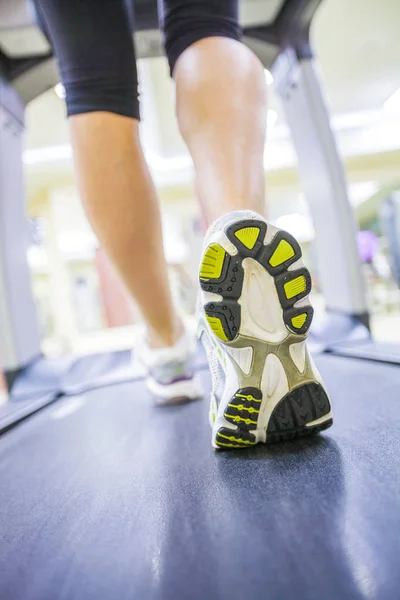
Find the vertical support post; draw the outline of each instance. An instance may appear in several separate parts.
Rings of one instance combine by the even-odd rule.
[[[22,156],[22,141],[24,106],[15,91],[0,75],[0,359],[6,378],[9,389],[16,376],[27,364],[40,355],[40,342],[37,318],[31,287],[30,275],[27,262],[27,254],[29,242],[29,227],[25,212],[25,201]]]
[[[315,228],[319,273],[327,310],[354,317],[368,326],[368,312],[364,281],[356,243],[356,225],[353,211],[348,198],[346,176],[330,124],[329,114],[311,53],[307,53],[305,58],[299,60],[293,48],[288,48],[278,59],[274,67],[274,77],[285,111],[298,159],[299,174],[309,205]]]

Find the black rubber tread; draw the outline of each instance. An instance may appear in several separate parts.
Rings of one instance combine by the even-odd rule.
[[[256,429],[258,425],[258,419],[262,401],[262,392],[258,388],[251,387],[239,389],[230,401],[225,409],[224,416],[227,421],[238,426],[239,430],[248,431]],[[251,420],[247,423],[241,419]]]
[[[233,430],[225,427],[221,427],[218,431],[216,437],[216,443],[218,447],[225,448],[246,448],[254,446],[256,443],[256,437],[244,429],[239,429]]]
[[[286,325],[291,331],[299,335],[305,334],[310,328],[314,313],[314,308],[310,305],[304,307],[285,309],[283,312],[283,318]],[[304,324],[301,328],[294,327],[292,323],[292,318],[305,313],[307,317]]]
[[[300,246],[294,237],[284,231],[279,231],[275,236],[269,245],[263,247],[262,251],[258,257],[260,264],[262,264],[272,276],[278,275],[288,269],[288,267],[294,263],[302,257],[302,254]],[[295,255],[274,268],[269,261],[276,250],[281,241],[287,241],[292,247]]]
[[[312,286],[311,276],[307,268],[302,268],[291,271],[287,271],[275,277],[275,283],[280,302],[283,309],[291,308],[296,302],[310,294]],[[304,291],[289,299],[285,296],[284,285],[287,283],[299,277],[304,275],[306,283],[306,287]]]
[[[221,272],[221,274],[219,278],[214,278],[211,280],[213,285],[217,285],[225,281],[226,280],[228,271],[231,259],[231,256],[224,250],[225,254]],[[205,286],[207,286],[209,281],[208,279],[200,278],[200,283]]]
[[[235,246],[243,258],[251,257],[256,258],[260,251],[261,251],[265,248],[264,241],[267,230],[267,224],[263,221],[252,219],[245,219],[236,222],[229,226],[225,231],[228,238]],[[256,243],[252,249],[246,248],[248,247],[242,244],[235,234],[238,231],[246,228],[258,228],[260,231]]]
[[[331,410],[329,399],[323,387],[319,383],[313,382],[302,385],[288,393],[277,405],[271,415],[267,430],[267,443],[272,443],[289,440],[298,437],[310,435],[318,432],[329,427],[332,423],[332,418],[321,424],[311,428],[307,427],[307,423],[317,420],[328,414]]]
[[[202,289],[207,292],[210,292],[221,295],[225,298],[236,300],[240,298],[242,291],[244,275],[244,271],[242,267],[242,262],[243,258],[239,255],[232,256],[226,254],[221,276],[219,279],[210,279],[206,281],[200,278],[200,284]]]
[[[201,288],[206,291],[221,295],[223,298],[223,302],[209,303],[204,306],[207,315],[220,318],[226,336],[229,341],[234,340],[240,327],[241,319],[241,309],[237,301],[242,293],[244,274],[242,263],[245,258],[251,257],[264,267],[274,279],[277,292],[283,312],[283,319],[288,330],[298,335],[303,335],[309,330],[314,312],[310,305],[299,308],[293,308],[295,303],[308,295],[311,291],[311,277],[309,271],[305,268],[288,271],[288,267],[300,259],[302,255],[300,246],[293,236],[284,231],[278,231],[268,246],[264,245],[265,236],[267,231],[267,223],[254,219],[245,219],[237,222],[228,227],[225,232],[229,240],[234,244],[238,251],[237,255],[231,256],[226,253],[220,278],[207,280],[200,279]],[[282,240],[287,241],[292,247],[295,255],[276,267],[270,265],[269,260]],[[300,276],[304,276],[306,280],[306,290],[290,299],[285,298],[284,284]],[[256,243],[252,249],[247,248],[236,236],[235,232],[248,227],[260,229]],[[308,314],[304,325],[300,328],[296,328],[292,325],[291,318],[304,313]]]
[[[217,317],[220,319],[225,334],[229,341],[231,341],[237,337],[240,326],[241,318],[241,313],[240,306],[236,300],[226,300],[222,302],[214,302],[207,303],[204,307],[205,312],[208,316]]]
[[[267,438],[267,444],[272,444],[285,442],[294,440],[299,438],[313,436],[311,435],[316,435],[324,430],[328,429],[333,423],[333,419],[329,419],[322,424],[318,426],[311,428],[304,429],[299,431],[282,433],[283,434],[273,434]]]
[[[218,430],[216,438],[216,444],[222,448],[245,448],[256,444],[256,438],[254,434],[249,433],[257,428],[258,419],[262,401],[262,392],[258,388],[252,387],[239,389],[233,396],[225,410],[224,416],[227,421],[237,426],[235,430],[222,427]],[[237,421],[238,416],[241,419],[250,419],[255,422],[246,422],[242,420]],[[241,410],[236,407],[242,406]],[[228,440],[227,438],[235,438]]]

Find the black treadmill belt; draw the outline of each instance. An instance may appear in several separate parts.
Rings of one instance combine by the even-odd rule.
[[[68,356],[52,359],[43,358],[36,361],[24,370],[14,385],[10,397],[10,401],[0,407],[0,435],[36,412],[58,400],[62,396],[73,396],[79,394],[83,394],[100,387],[106,387],[143,378],[143,371],[133,367],[131,350],[118,351],[78,357]],[[199,341],[195,363],[196,370],[207,368],[207,362],[203,348]]]
[[[331,392],[336,417],[335,426],[320,437],[283,445],[217,454],[210,448],[206,401],[165,410],[152,407],[141,382],[127,383],[59,401],[0,437],[0,600],[231,600],[308,600],[397,599],[400,587],[400,423],[398,371],[395,367],[321,355],[316,362]]]

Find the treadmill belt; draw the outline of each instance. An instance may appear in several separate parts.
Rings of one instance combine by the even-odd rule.
[[[400,370],[394,366],[324,355],[315,360],[331,394],[335,416],[335,426],[319,437],[247,450],[217,453],[211,449],[207,401],[165,409],[153,407],[141,381],[121,384],[58,401],[0,437],[0,600],[307,600],[398,599],[400,586]],[[203,379],[209,390],[209,375],[203,371]]]

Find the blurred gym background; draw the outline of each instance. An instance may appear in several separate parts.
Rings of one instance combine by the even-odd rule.
[[[352,0],[352,10],[348,10],[348,0],[325,0],[315,17],[311,34],[332,115],[332,123],[346,167],[350,197],[360,229],[358,244],[367,282],[373,334],[377,340],[400,339],[400,263],[399,240],[393,233],[400,210],[400,53],[396,2],[385,4],[385,11],[375,0]],[[90,229],[80,204],[74,179],[62,88],[60,84],[30,103],[27,108],[24,160],[28,209],[31,226],[29,258],[34,293],[40,319],[43,352],[50,357],[69,352],[80,354],[133,347],[140,317]],[[197,266],[204,227],[195,199],[191,162],[176,126],[173,104],[174,89],[163,58],[139,60],[142,115],[142,136],[148,159],[160,195],[163,217],[165,247],[175,296],[186,316],[193,316],[195,311]],[[273,74],[265,72],[270,91],[270,107],[265,162],[269,220],[294,234],[301,243],[314,280],[313,304],[316,308],[323,307],[324,300],[319,291],[319,277],[316,267],[314,244],[316,236],[296,169],[296,157],[284,116],[274,91]]]

